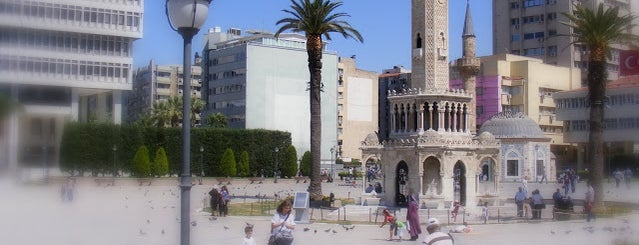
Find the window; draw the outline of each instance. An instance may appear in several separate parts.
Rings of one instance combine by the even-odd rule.
[[[520,41],[520,35],[518,34],[513,34],[511,37],[511,41]]]
[[[518,160],[507,160],[507,176],[517,176],[519,175],[518,171],[519,167],[518,164]]]

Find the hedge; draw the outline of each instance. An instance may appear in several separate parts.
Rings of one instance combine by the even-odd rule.
[[[60,169],[73,175],[83,175],[89,172],[93,175],[113,173],[114,163],[118,171],[131,173],[133,157],[140,146],[145,145],[150,152],[156,152],[160,147],[164,148],[168,162],[168,176],[177,176],[181,172],[182,160],[182,133],[180,128],[160,128],[152,127],[146,128],[133,125],[121,125],[71,122],[65,125],[61,142],[60,157]],[[259,129],[199,128],[193,128],[191,132],[191,172],[199,174],[199,165],[202,160],[206,176],[219,176],[226,177],[220,170],[220,164],[224,151],[229,148],[236,152],[247,151],[249,158],[249,174],[255,176],[262,168],[264,173],[273,173],[275,160],[274,147],[284,149],[291,145],[291,136],[290,132]],[[201,145],[205,149],[202,154],[199,150]],[[117,145],[117,150],[113,151],[113,145]]]

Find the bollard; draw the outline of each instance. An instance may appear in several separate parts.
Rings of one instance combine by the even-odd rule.
[[[427,218],[430,219],[430,209],[431,208],[427,207]]]
[[[462,211],[464,212],[462,212],[463,216],[462,219],[462,223],[466,222],[465,221],[466,214],[465,211],[465,207]]]
[[[498,207],[498,211],[497,209],[498,212],[497,219],[498,225],[500,222],[500,210]]]
[[[371,220],[372,210],[373,209],[369,208],[369,221],[368,221],[370,224]]]
[[[344,219],[342,220],[346,221],[346,214],[347,214],[346,210],[346,206],[342,207],[344,208]],[[338,217],[339,219],[339,214]]]

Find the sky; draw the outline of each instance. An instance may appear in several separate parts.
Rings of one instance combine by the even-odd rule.
[[[334,34],[326,47],[330,51],[336,51],[340,57],[356,56],[356,63],[358,68],[379,73],[396,65],[400,65],[410,69],[411,64],[410,59],[410,10],[411,0],[342,0],[343,5],[336,10],[351,15],[342,19],[350,23],[365,38],[363,43]],[[220,27],[224,31],[230,28],[238,28],[242,30],[261,30],[275,32],[279,27],[275,23],[282,18],[291,17],[282,9],[290,9],[291,0],[213,0],[210,6],[207,21],[193,40],[193,53],[202,51],[202,36],[209,28]],[[165,12],[165,0],[146,0],[144,3],[143,38],[135,41],[133,45],[134,67],[140,67],[148,64],[152,58],[156,64],[164,65],[182,64],[182,53],[183,41],[180,35],[170,28]],[[492,55],[492,0],[471,0],[470,4],[477,43],[477,56]],[[461,37],[467,0],[449,0],[449,34],[450,60],[461,58]]]

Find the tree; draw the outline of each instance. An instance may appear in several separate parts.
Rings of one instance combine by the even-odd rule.
[[[144,145],[143,145],[138,148],[138,149],[134,157],[132,167],[132,174],[137,177],[147,177],[151,174],[149,154],[148,148]]]
[[[309,176],[311,173],[311,153],[308,151],[306,151],[303,155],[300,164],[300,170],[303,176]]]
[[[163,147],[160,147],[156,152],[154,160],[151,166],[151,175],[159,177],[168,174],[168,160],[166,154],[166,153]]]
[[[197,115],[201,115],[199,114],[204,110],[205,106],[205,105],[204,101],[199,98],[196,98],[192,97],[191,100],[191,126],[195,126],[196,118],[197,120]]]
[[[310,196],[313,200],[321,200],[323,196],[321,188],[321,179],[320,175],[321,165],[321,100],[320,95],[323,85],[321,76],[322,62],[321,62],[324,44],[322,40],[323,35],[327,40],[331,40],[330,33],[337,33],[346,38],[353,38],[363,43],[363,38],[357,30],[351,27],[349,23],[339,19],[350,16],[342,12],[335,13],[336,9],[343,5],[341,2],[334,2],[330,0],[291,0],[291,10],[285,9],[283,11],[294,16],[282,19],[276,22],[277,25],[283,24],[275,34],[276,38],[284,31],[291,30],[294,32],[304,32],[307,39],[306,46],[308,57],[308,67],[310,75],[309,93],[310,97],[310,111],[311,167],[310,184],[309,188]]]
[[[237,164],[237,176],[240,177],[246,177],[250,175],[249,159],[249,155],[247,151],[242,151],[240,155],[240,158],[238,163]]]
[[[222,157],[220,161],[220,166],[219,166],[222,176],[226,176],[230,177],[232,176],[236,176],[237,172],[236,162],[233,150],[231,148],[227,148]]]
[[[206,118],[206,126],[208,127],[219,128],[223,128],[227,127],[227,122],[226,117],[222,114],[218,112],[214,114],[209,114]]]
[[[293,145],[289,145],[284,151],[281,159],[281,163],[280,168],[282,172],[281,175],[291,177],[296,176],[298,168],[297,163],[297,152],[294,146]]]
[[[603,199],[604,157],[603,132],[605,93],[605,85],[607,77],[607,60],[610,56],[610,43],[637,41],[637,36],[630,34],[630,31],[634,25],[632,23],[636,17],[631,14],[620,16],[618,7],[606,8],[604,4],[600,3],[596,10],[589,9],[583,5],[576,5],[573,13],[561,13],[571,21],[561,23],[572,28],[572,33],[568,35],[573,38],[571,44],[577,44],[585,46],[590,52],[588,59],[588,71],[587,75],[590,107],[589,148],[588,162],[590,166],[593,187],[595,191],[595,203],[602,203]]]

